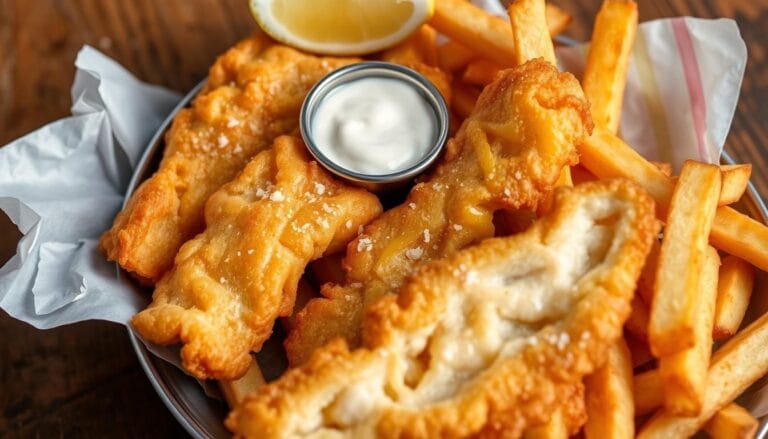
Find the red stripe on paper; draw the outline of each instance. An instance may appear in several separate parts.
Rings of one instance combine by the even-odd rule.
[[[683,17],[671,18],[671,24],[676,41],[681,60],[689,96],[694,126],[699,158],[706,162],[711,162],[711,158],[705,143],[704,136],[707,128],[706,117],[706,104],[700,72],[691,36],[684,18]]]

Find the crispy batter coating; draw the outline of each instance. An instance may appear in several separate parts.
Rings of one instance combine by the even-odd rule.
[[[298,125],[298,115],[304,96],[321,77],[332,70],[357,60],[350,58],[322,58],[301,53],[285,46],[275,45],[261,34],[255,34],[227,51],[211,67],[206,87],[196,98],[191,107],[180,111],[167,135],[163,159],[157,172],[138,188],[123,211],[118,214],[111,229],[103,234],[99,245],[109,259],[117,261],[122,267],[147,283],[154,283],[169,269],[180,246],[204,228],[203,207],[208,197],[237,174],[254,155],[271,145],[276,136],[293,132]]]
[[[386,295],[369,309],[363,326],[364,347],[350,352],[341,338],[316,351],[309,361],[247,397],[229,416],[225,424],[239,437],[463,437],[473,435],[492,437],[518,437],[526,428],[543,423],[555,410],[564,409],[567,417],[573,408],[562,406],[575,398],[561,396],[578,391],[582,378],[604,362],[608,349],[621,334],[638,276],[657,230],[653,202],[642,189],[627,181],[613,180],[557,190],[553,210],[524,233],[505,238],[493,238],[441,260],[420,266],[396,295]]]
[[[342,286],[325,286],[322,291],[323,298],[313,299],[297,317],[296,325],[285,342],[291,365],[303,364],[314,349],[337,336],[343,336],[353,348],[359,344],[362,309],[387,292],[396,291],[415,266],[453,253],[494,234],[493,212],[502,208],[534,210],[539,202],[552,188],[563,166],[578,161],[575,146],[589,134],[592,126],[587,103],[576,79],[568,73],[560,73],[551,65],[541,60],[534,60],[522,66],[505,71],[481,94],[473,114],[465,121],[455,138],[450,140],[441,163],[432,175],[414,187],[403,204],[390,210],[366,227],[363,234],[348,246],[345,264],[348,271],[347,283]]]
[[[335,180],[315,162],[310,160],[301,140],[286,135],[278,138],[272,148],[257,155],[235,179],[214,193],[205,205],[206,230],[183,245],[176,258],[174,267],[157,284],[151,305],[132,319],[132,324],[144,338],[159,344],[183,343],[181,355],[185,368],[198,378],[235,379],[245,373],[251,360],[250,351],[259,349],[270,334],[276,317],[291,315],[295,301],[297,284],[308,262],[343,248],[357,233],[357,229],[382,213],[378,198],[362,189],[350,188]]]

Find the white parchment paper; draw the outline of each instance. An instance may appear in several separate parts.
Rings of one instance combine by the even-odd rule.
[[[98,319],[127,324],[131,316],[145,306],[150,299],[129,284],[118,280],[115,265],[107,262],[97,250],[98,236],[109,227],[121,204],[127,183],[149,139],[180,98],[176,93],[137,81],[129,72],[88,45],[78,53],[76,78],[72,90],[72,116],[52,123],[0,148],[0,207],[23,234],[15,256],[0,269],[0,307],[14,317],[42,329],[80,321]],[[678,17],[641,24],[630,70],[621,124],[621,136],[649,158],[669,161],[678,166],[687,158],[717,161],[732,119],[746,61],[746,49],[733,20],[705,20]],[[586,46],[561,48],[558,53],[562,65],[579,75],[586,55]]]

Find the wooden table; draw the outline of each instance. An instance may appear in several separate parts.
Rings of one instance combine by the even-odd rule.
[[[127,2],[112,0],[0,0],[0,145],[69,113],[69,91],[74,75],[73,61],[79,48],[87,43],[111,56],[143,80],[185,92],[201,79],[216,56],[255,27],[245,0],[176,0]],[[41,332],[0,313],[0,436],[23,437],[181,436],[185,434],[152,389],[134,355],[122,326],[94,321]],[[736,18],[748,46],[750,56],[738,109],[726,147],[739,161],[753,162],[753,181],[763,195],[768,197],[768,60],[765,27],[768,23],[768,0],[669,1],[641,0],[640,20],[683,15]],[[575,16],[566,34],[579,40],[588,39],[599,0],[552,0]],[[11,255],[18,235],[3,216],[0,220],[0,264]]]

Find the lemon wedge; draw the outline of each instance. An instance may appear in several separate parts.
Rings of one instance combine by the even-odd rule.
[[[310,52],[333,55],[360,55],[374,52],[394,45],[403,40],[423,23],[430,18],[434,10],[434,0],[250,0],[251,11],[262,29],[277,40]]]

